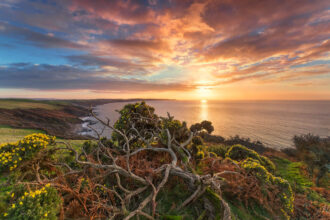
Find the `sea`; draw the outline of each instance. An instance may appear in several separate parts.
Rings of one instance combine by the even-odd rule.
[[[239,135],[240,137],[249,138],[253,141],[260,141],[266,146],[280,150],[280,149],[293,147],[293,143],[292,138],[296,135],[311,133],[323,137],[330,137],[330,101],[208,101],[204,100],[200,101],[156,100],[151,101],[146,101],[146,103],[154,107],[158,115],[165,116],[169,113],[177,119],[182,121],[186,121],[188,125],[206,120],[211,121],[215,129],[213,133],[227,138]],[[112,125],[118,119],[119,115],[117,111],[130,102],[120,102],[116,103],[111,103],[98,106],[94,109],[101,119],[109,119]],[[111,131],[103,128],[99,123],[92,125],[99,131],[103,131],[103,136],[110,137]]]

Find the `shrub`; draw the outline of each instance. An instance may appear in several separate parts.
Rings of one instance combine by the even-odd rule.
[[[182,142],[188,139],[190,133],[187,127],[187,126],[186,122],[182,122],[178,120],[176,120],[172,117],[171,116],[167,118],[161,118],[161,129],[168,129],[172,137],[174,137],[177,142]],[[163,137],[162,139],[163,143],[166,143],[167,141],[167,135],[165,131],[165,130],[164,131]]]
[[[268,149],[259,141],[252,141],[248,138],[241,137],[237,135],[235,136],[225,140],[224,142],[225,144],[230,146],[239,144],[244,146],[259,153],[263,153]]]
[[[252,158],[248,158],[241,162],[242,169],[243,168],[249,172],[254,173],[265,186],[271,185],[275,185],[279,189],[281,193],[277,194],[277,197],[279,197],[283,203],[286,212],[291,213],[293,212],[293,208],[294,196],[292,189],[288,181],[279,177],[275,177],[274,175],[267,171],[267,169],[262,165],[261,165],[259,161]]]
[[[139,138],[137,132],[131,129],[133,125],[141,134],[144,138],[148,138],[150,135],[150,131],[154,130],[158,125],[154,123],[159,117],[154,113],[155,109],[144,102],[139,103],[125,105],[123,109],[119,111],[120,116],[118,120],[114,123],[114,128],[119,130],[124,133],[129,137],[132,137],[132,143],[136,141]],[[116,141],[118,145],[122,145],[125,141],[123,137],[116,132],[112,132],[112,138],[115,143]]]
[[[192,140],[193,145],[199,146],[197,145],[203,145],[203,141],[201,137],[197,136],[194,136]]]
[[[3,215],[4,219],[11,219],[15,220],[26,219],[36,220],[41,219],[56,219],[60,209],[61,200],[56,190],[48,185],[44,187],[33,191],[26,192],[13,203],[12,203],[7,211]]]
[[[308,135],[294,136],[293,140],[297,150],[297,154],[298,158],[304,161],[308,165],[309,171],[311,176],[313,176],[315,167],[318,169],[318,174],[316,178],[316,184],[318,187],[320,183],[320,179],[324,177],[330,170],[330,138],[322,139],[318,136],[310,134],[306,134]]]
[[[24,137],[24,139],[15,143],[9,143],[0,145],[0,172],[9,171],[14,170],[22,161],[27,160],[31,158],[38,152],[42,149],[47,147],[47,146],[55,141],[55,137],[50,136],[40,133],[38,134],[34,134]]]
[[[214,130],[214,126],[213,128],[212,122],[204,120],[200,123],[196,123],[192,125],[191,124],[190,130],[195,133],[200,133],[205,131],[209,134],[211,134]]]
[[[209,134],[206,132],[201,132],[200,135],[202,137],[204,141],[218,144],[223,144],[225,140],[226,139],[221,136],[217,135],[213,135]]]
[[[217,156],[221,156],[221,157],[225,158],[225,157],[228,149],[229,148],[223,145],[214,145],[207,148],[208,152],[212,152],[216,154]]]
[[[256,160],[263,166],[267,168],[267,170],[273,173],[275,170],[275,165],[267,158],[263,156],[261,156],[256,152],[255,151],[241,145],[234,145],[227,151],[226,156],[234,160],[239,161],[243,160],[247,158],[251,158]]]

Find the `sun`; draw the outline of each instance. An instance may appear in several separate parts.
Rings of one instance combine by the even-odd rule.
[[[212,95],[212,92],[209,86],[198,86],[196,90],[197,95],[201,100],[205,100],[209,99]]]
[[[207,103],[207,100],[206,99],[202,99],[201,102],[202,103]]]

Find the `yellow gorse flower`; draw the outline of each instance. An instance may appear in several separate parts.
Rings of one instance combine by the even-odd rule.
[[[46,184],[45,187],[43,187],[39,189],[33,191],[25,192],[24,191],[24,195],[20,197],[17,201],[17,202],[19,205],[23,205],[26,200],[30,198],[37,198],[37,197],[47,193],[47,188],[51,187],[50,186],[50,184]],[[16,205],[14,204],[12,204],[11,209],[15,209],[16,207]],[[12,193],[12,197],[14,194],[15,193]]]
[[[10,171],[13,170],[18,166],[19,162],[23,160],[23,158],[30,154],[31,151],[33,153],[38,151],[41,149],[46,148],[49,144],[54,142],[55,141],[55,137],[46,135],[41,133],[36,133],[24,137],[22,140],[14,143],[9,143],[1,144],[0,147],[0,170],[2,166],[3,167],[9,169]]]

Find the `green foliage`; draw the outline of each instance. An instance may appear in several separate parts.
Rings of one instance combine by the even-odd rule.
[[[203,143],[203,139],[199,136],[194,136],[192,140],[192,141],[193,146],[197,146],[205,144]]]
[[[49,219],[53,220],[57,219],[57,215],[59,212],[61,201],[56,190],[48,185],[40,189],[33,191],[26,192],[21,196],[16,199],[14,203],[11,204],[7,211],[2,214],[3,218],[6,219],[20,220],[27,219],[35,220],[42,219]],[[15,197],[14,193],[10,196]]]
[[[183,217],[181,216],[167,215],[166,215],[161,218],[164,220],[183,220]]]
[[[233,145],[227,152],[225,156],[237,161],[239,161],[243,160],[247,158],[251,158],[257,160],[262,166],[266,167],[268,171],[273,173],[275,170],[275,165],[267,158],[263,156],[261,156],[256,152],[255,151],[243,146],[238,144],[239,145]]]
[[[144,102],[138,103],[125,105],[123,109],[119,111],[121,117],[114,123],[114,128],[126,134],[131,140],[131,148],[139,147],[143,147],[144,143],[141,139],[137,132],[137,130],[144,139],[148,139],[152,137],[152,133],[159,129],[163,129],[163,132],[160,136],[161,140],[160,141],[165,144],[167,143],[167,137],[166,128],[170,133],[172,137],[175,137],[176,142],[182,142],[186,140],[189,136],[189,131],[185,122],[177,120],[170,116],[166,118],[160,117],[154,113],[155,109]],[[124,144],[125,142],[124,138],[117,132],[112,132],[112,143],[120,146]],[[136,129],[131,129],[134,127]]]
[[[268,213],[266,209],[265,209],[261,206],[257,204],[253,204],[252,206],[248,207],[244,206],[241,202],[236,201],[235,203],[228,203],[232,212],[232,220],[260,220],[271,219],[271,215]]]
[[[214,126],[213,128],[212,122],[204,120],[200,123],[196,123],[192,125],[191,124],[190,130],[193,132],[198,133],[206,131],[209,135],[210,134],[214,131]]]
[[[0,173],[6,171],[11,171],[15,169],[22,161],[30,159],[38,152],[42,149],[47,147],[50,144],[54,143],[56,137],[54,137],[39,133],[40,134],[34,134],[26,136],[24,139],[15,143],[9,143],[0,145]]]
[[[323,197],[318,193],[313,190],[309,189],[308,188],[307,198],[312,201],[316,201],[322,203],[329,203],[329,201]]]
[[[174,117],[170,116],[166,118],[161,117],[161,128],[165,130],[166,129],[168,129],[171,135],[171,137],[175,137],[176,141],[179,142],[183,142],[188,139],[189,135],[189,130],[188,130],[186,122],[182,122],[178,120],[175,120]],[[160,140],[164,143],[167,143],[167,135],[165,131],[162,136],[162,140]]]
[[[207,152],[212,152],[216,154],[218,156],[222,156],[220,157],[225,158],[228,148],[227,146],[223,145],[211,145],[213,146],[209,146],[207,150],[209,151]]]
[[[12,189],[13,188],[12,185],[7,185],[6,187],[5,183],[9,180],[8,179],[7,177],[0,177],[0,185],[1,183],[0,192],[0,213],[4,213],[4,212],[7,208],[8,205],[7,200],[8,196]],[[1,215],[0,217],[1,219]]]
[[[0,108],[7,109],[27,109],[36,108],[49,109],[51,110],[60,108],[60,106],[54,104],[46,101],[35,100],[23,99],[0,99]]]
[[[129,137],[133,137],[132,142],[138,141],[138,135],[135,130],[130,129],[134,126],[141,134],[145,138],[150,137],[150,131],[153,131],[159,125],[155,122],[158,117],[155,113],[155,109],[144,102],[139,103],[125,105],[123,109],[119,111],[120,116],[118,120],[114,123],[114,128],[124,133]],[[112,132],[112,140],[118,144],[118,145],[122,145],[125,141],[123,137],[116,132]]]
[[[313,182],[306,177],[301,171],[301,170],[304,165],[302,162],[292,162],[284,158],[275,158],[274,161],[276,163],[277,171],[276,169],[276,174],[277,174],[287,180],[288,180],[291,186],[294,187],[295,191],[302,193],[306,191],[306,188],[313,186]]]
[[[189,205],[179,210],[178,210],[172,207],[179,207],[185,199],[189,197],[190,196],[190,192],[189,191],[185,185],[180,183],[175,183],[175,185],[167,187],[160,191],[158,198],[160,198],[157,205],[157,212],[161,215],[163,219],[179,218],[186,219],[195,219],[195,216],[199,216],[198,215],[195,210],[202,210],[202,207],[199,207],[200,204],[196,203],[194,205],[196,206]],[[175,181],[174,179],[169,182]]]
[[[222,216],[223,210],[222,204],[220,198],[218,194],[214,192],[209,188],[206,188],[205,194],[206,198],[210,201],[213,206],[216,213],[214,213],[215,217],[215,219],[219,219],[220,220]]]
[[[201,160],[208,156],[209,156],[209,154],[207,150],[207,147],[203,145],[199,145],[197,146],[193,146],[193,152],[192,156],[193,156],[197,163]]]
[[[320,179],[324,177],[330,170],[330,139],[322,139],[318,136],[310,134],[305,135],[297,136],[293,138],[295,146],[297,150],[297,154],[298,158],[304,161],[308,166],[311,177],[314,173],[314,169],[316,168],[318,169],[318,173],[316,181],[316,185],[320,185]]]
[[[4,125],[0,125],[0,144],[14,142],[16,142],[22,139],[26,136],[35,133],[44,133],[40,130],[30,129],[19,129],[13,128],[9,126]]]
[[[277,195],[281,200],[283,202],[283,206],[285,210],[285,213],[292,213],[293,211],[293,207],[294,195],[291,187],[288,181],[279,177],[274,176],[272,173],[268,172],[268,170],[262,165],[261,165],[259,161],[252,158],[248,158],[241,162],[242,169],[243,168],[249,172],[253,173],[258,177],[262,184],[267,185],[271,184],[272,185],[276,185],[281,192]]]

